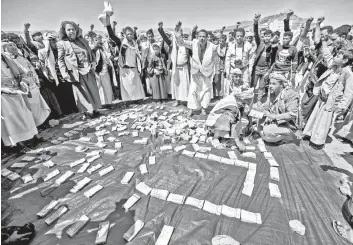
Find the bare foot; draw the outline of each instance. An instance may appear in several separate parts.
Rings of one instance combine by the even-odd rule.
[[[192,117],[194,113],[193,110],[189,110],[189,112],[185,115],[188,117]]]

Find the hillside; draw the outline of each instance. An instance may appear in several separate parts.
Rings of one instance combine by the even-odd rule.
[[[272,15],[264,17],[260,20],[260,28],[263,27],[268,27],[275,31],[275,30],[279,30],[282,31],[283,29],[283,21],[285,17],[285,13],[280,13],[278,14]],[[291,29],[294,30],[298,29],[302,23],[305,23],[306,19],[300,17],[296,15],[293,15],[290,21]],[[249,30],[253,31],[253,20],[243,20],[245,21],[241,21],[241,23],[240,27],[244,28],[245,30]],[[234,30],[236,26],[237,25],[229,25],[231,26],[226,26],[225,32],[229,32]],[[190,33],[192,29],[188,28],[184,28],[184,32],[186,33]],[[23,36],[23,32],[21,31],[12,31],[12,32],[17,34]],[[105,35],[105,31],[97,31],[95,32],[103,36]],[[157,29],[153,29],[156,36],[159,36]],[[49,30],[42,30],[42,32],[48,32],[48,31],[57,33],[55,32],[57,31]],[[166,31],[171,31],[175,28],[165,28]],[[146,30],[138,30],[138,33]],[[84,30],[84,33],[86,33],[88,28]],[[218,30],[211,30],[214,31],[220,31],[220,29],[216,29]],[[29,32],[33,34],[33,31]]]

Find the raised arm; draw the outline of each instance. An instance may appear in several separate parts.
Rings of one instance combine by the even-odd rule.
[[[286,15],[286,18],[284,20],[284,32],[291,31],[289,21],[290,23],[290,17],[295,13],[291,10],[289,10]]]
[[[137,41],[137,36],[138,38],[137,32],[138,28],[136,27],[134,27],[134,40]]]
[[[315,29],[315,34],[314,41],[315,45],[318,45],[321,41],[321,33],[320,26],[322,22],[323,22],[325,18],[323,17],[319,17],[321,18],[318,18]]]
[[[257,47],[260,45],[261,40],[259,34],[258,25],[259,25],[258,23],[261,17],[261,14],[256,14],[254,18],[254,34],[255,40]]]
[[[29,23],[25,23],[24,26],[24,31],[26,43],[27,45],[31,50],[33,52],[36,54],[38,53],[38,51],[36,47],[32,42],[29,32],[30,25]]]
[[[191,36],[191,40],[196,39],[198,27],[197,24],[192,30]]]
[[[306,22],[303,30],[301,34],[301,38],[306,38],[308,33],[310,29],[311,24],[313,20],[313,17],[309,17],[311,18],[308,18]]]
[[[119,50],[120,50],[121,46],[121,42],[122,43],[120,39],[116,36],[111,25],[110,20],[110,16],[108,16],[106,17],[107,21],[106,27],[108,32],[109,38],[113,40],[116,44]]]
[[[226,28],[227,27],[223,26],[220,32],[220,35],[223,35],[224,31]]]
[[[190,41],[184,40],[181,34],[181,27],[182,23],[179,21],[175,28],[174,34],[175,32],[176,41],[178,44],[179,45],[189,49],[192,50],[192,41]]]
[[[169,39],[164,31],[163,26],[163,22],[159,22],[158,25],[159,26],[158,31],[160,34],[165,43],[170,47],[172,46],[172,41]]]
[[[340,114],[345,112],[349,107],[353,99],[353,76],[351,72],[346,71],[343,75],[344,77],[344,92],[341,101],[340,100],[337,106],[337,112],[340,113]]]

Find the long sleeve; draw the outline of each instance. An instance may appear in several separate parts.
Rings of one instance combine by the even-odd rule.
[[[27,45],[33,53],[38,54],[38,51],[36,47],[32,42],[30,35],[28,31],[24,31],[26,43]]]
[[[213,53],[213,59],[215,63],[215,71],[218,72],[220,68],[220,58],[217,51],[217,47],[218,46],[214,45],[212,47],[213,51],[212,49]]]
[[[277,54],[279,50],[278,44],[279,45],[278,43],[277,45],[273,46],[273,44],[271,48],[270,61],[270,65],[272,66],[275,62],[277,58]]]
[[[297,47],[292,47],[293,49],[293,53],[292,68],[292,73],[296,73],[299,61],[298,60],[298,52],[296,48]]]
[[[108,25],[106,26],[108,33],[109,37],[115,42],[119,50],[120,50],[121,46],[121,41],[115,34],[111,26],[112,25]]]
[[[149,61],[147,69],[148,74],[152,77],[154,76],[154,67],[155,69],[154,64],[154,58],[153,58]]]
[[[166,33],[165,33],[163,28],[158,28],[158,32],[159,32],[161,36],[164,41],[169,47],[172,46],[172,41],[167,37]]]
[[[58,64],[60,72],[63,78],[69,77],[69,72],[68,74],[67,68],[65,62],[65,52],[63,44],[60,42],[57,43],[58,57]]]
[[[285,122],[294,121],[296,121],[297,115],[298,117],[299,101],[299,95],[293,90],[289,92],[287,92],[285,100],[286,108],[286,112],[279,114],[278,113],[276,118],[278,123],[281,124]]]
[[[196,39],[197,34],[197,30],[193,29],[191,35],[191,41],[195,39]]]
[[[134,39],[136,42],[138,38],[137,31],[138,30],[134,29]]]
[[[193,43],[192,41],[184,40],[180,33],[179,32],[175,32],[176,42],[177,40],[178,45],[183,46],[188,49],[191,49],[192,51],[192,43]]]
[[[284,20],[284,32],[291,31],[289,21],[290,23],[290,20],[286,18]]]
[[[231,54],[231,48],[228,48],[226,52],[225,61],[225,73],[229,74],[230,70],[230,66]]]
[[[351,72],[347,72],[345,75],[345,81],[344,92],[341,101],[338,103],[337,108],[338,110],[342,111],[346,111],[351,103],[353,99],[353,75]]]
[[[327,67],[331,67],[333,63],[333,56],[327,44],[327,42],[322,42],[321,50],[323,58],[324,63]]]
[[[256,21],[254,21],[254,33],[255,41],[258,48],[261,42],[260,35],[259,37],[258,22]]]

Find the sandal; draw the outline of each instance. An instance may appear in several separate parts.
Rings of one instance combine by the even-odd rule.
[[[350,242],[347,238],[343,237],[341,233],[340,232],[337,227],[340,226],[346,229],[348,227],[345,227],[342,225],[341,224],[339,221],[334,220],[332,223],[332,226],[337,235],[348,243],[351,244],[353,244],[353,243]]]

